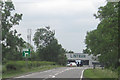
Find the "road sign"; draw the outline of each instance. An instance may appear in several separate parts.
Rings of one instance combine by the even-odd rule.
[[[30,57],[30,49],[23,49],[23,56],[26,57]]]

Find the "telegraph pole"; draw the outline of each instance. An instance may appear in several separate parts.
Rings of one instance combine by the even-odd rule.
[[[31,29],[27,29],[27,44],[28,42],[27,48],[30,49],[30,58],[32,62],[31,55],[32,57],[31,52],[31,40],[32,30]],[[26,59],[27,59],[27,58],[26,57]],[[26,62],[27,62],[27,61],[26,60]],[[32,65],[31,64],[31,66],[32,66]]]
[[[27,29],[27,39],[28,45],[27,46],[30,50],[31,46],[31,41],[32,29]],[[31,58],[31,53],[30,56]]]

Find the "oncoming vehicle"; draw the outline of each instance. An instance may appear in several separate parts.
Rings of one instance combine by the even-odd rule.
[[[71,62],[67,64],[67,67],[77,67],[77,64],[75,62]]]

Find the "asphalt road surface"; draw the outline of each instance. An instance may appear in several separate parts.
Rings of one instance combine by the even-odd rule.
[[[42,80],[40,79],[45,80],[49,80],[47,79],[52,78],[52,80],[55,78],[59,79],[63,78],[67,78],[72,79],[76,78],[80,80],[83,76],[83,72],[85,68],[86,69],[89,67],[61,67],[59,68],[53,69],[41,72],[38,72],[26,75],[18,77],[16,77],[17,79],[22,78],[24,78],[26,80],[27,78],[32,79],[37,79]]]

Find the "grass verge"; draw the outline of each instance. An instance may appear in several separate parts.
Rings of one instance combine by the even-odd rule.
[[[2,65],[0,63],[0,79],[2,79]]]
[[[84,71],[83,76],[84,78],[91,78],[90,80],[96,80],[96,79],[99,80],[100,79],[100,80],[107,80],[108,77],[110,80],[115,80],[115,79],[112,79],[112,78],[118,78],[118,75],[117,72],[113,72],[114,71],[108,70],[108,69],[103,69],[103,70],[102,69],[87,69]],[[110,78],[111,78],[111,79]]]
[[[9,71],[3,74],[2,73],[2,78],[10,78],[24,75],[29,74],[34,72],[38,72],[47,70],[59,67],[63,67],[62,66],[56,65],[49,65],[45,66],[37,67],[29,69],[23,68],[22,70],[18,71]]]

